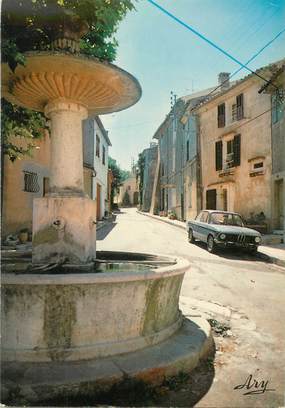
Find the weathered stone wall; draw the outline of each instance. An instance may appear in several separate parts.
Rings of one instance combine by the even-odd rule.
[[[127,272],[54,275],[22,275],[6,274],[2,280],[3,295],[2,320],[3,337],[2,342],[2,357],[4,361],[50,361],[81,360],[130,352],[158,343],[172,335],[181,325],[182,317],[178,307],[179,295],[184,274],[189,266],[189,261],[179,260],[176,265],[164,266],[153,271],[139,272],[133,271]]]
[[[156,145],[144,150],[142,153],[145,159],[143,179],[143,186],[142,211],[150,211],[152,197],[154,181],[157,162],[158,146]]]

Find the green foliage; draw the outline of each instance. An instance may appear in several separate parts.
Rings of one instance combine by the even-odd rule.
[[[8,102],[4,99],[2,99],[2,119],[1,123],[2,137],[2,145],[3,153],[7,155],[12,162],[18,157],[26,155],[30,155],[34,146],[34,139],[41,138],[43,129],[46,127],[46,122],[44,116],[40,113],[19,107]],[[25,138],[25,147],[16,145],[12,141],[14,137],[18,137]]]
[[[71,11],[86,21],[89,26],[89,31],[80,42],[81,53],[111,61],[115,59],[118,44],[114,36],[120,23],[128,11],[134,9],[133,1],[129,0],[2,0],[2,62],[7,62],[13,72],[18,64],[25,65],[24,51],[48,49],[51,39],[55,37],[59,19],[63,17],[63,10]],[[45,126],[45,120],[43,114],[15,106],[5,101],[2,105],[2,124],[1,131],[3,152],[8,155],[14,161],[18,156],[30,153],[33,146],[32,139],[40,136],[40,129]],[[11,136],[19,136],[28,138],[27,149],[19,148],[12,143]]]
[[[117,164],[116,160],[109,156],[108,161],[108,168],[111,169],[113,176],[113,180],[111,188],[111,202],[113,206],[113,204],[114,196],[118,193],[119,189],[119,188],[125,180],[129,177],[130,177],[130,172],[125,170],[122,170],[118,164]]]
[[[128,12],[134,9],[133,1],[129,0],[3,0],[2,5],[2,39],[3,43],[2,47],[2,60],[9,63],[12,70],[16,67],[17,63],[24,63],[21,53],[29,50],[48,49],[51,41],[56,35],[61,14],[64,21],[63,10],[71,11],[89,24],[89,31],[83,38],[80,43],[82,53],[110,61],[114,60],[116,56],[116,51],[118,44],[114,36],[120,23]]]
[[[130,197],[127,191],[125,191],[122,201],[122,204],[125,206],[130,206],[131,204]]]

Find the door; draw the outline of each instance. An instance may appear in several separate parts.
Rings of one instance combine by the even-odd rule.
[[[97,220],[100,220],[101,218],[101,185],[97,183],[96,194],[96,208],[97,206],[96,212],[96,216]]]
[[[216,210],[216,198],[217,194],[216,193],[216,189],[206,190],[206,209],[211,210]]]
[[[138,192],[134,192],[133,197],[133,205],[138,205],[139,203],[139,194]]]

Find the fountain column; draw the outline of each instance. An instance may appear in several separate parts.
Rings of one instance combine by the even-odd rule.
[[[45,114],[51,121],[51,156],[50,179],[50,194],[61,195],[84,195],[83,188],[83,168],[82,137],[80,137],[82,133],[82,120],[88,118],[88,111],[84,106],[77,103],[71,102],[63,98],[50,102],[45,108]]]
[[[45,115],[51,120],[51,157],[50,180],[50,191],[48,196],[34,200],[33,217],[33,263],[46,263],[67,261],[76,264],[85,264],[93,261],[96,256],[96,203],[84,194],[83,173],[82,120],[88,117],[88,111],[82,104],[76,103],[64,98],[59,98],[48,103],[44,110]]]

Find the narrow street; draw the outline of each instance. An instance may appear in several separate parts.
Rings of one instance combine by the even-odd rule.
[[[116,216],[115,222],[99,231],[97,235],[97,250],[114,250],[148,252],[182,256],[190,260],[192,264],[191,270],[185,276],[181,293],[180,307],[185,315],[201,315],[230,325],[227,337],[215,337],[216,353],[213,367],[214,373],[209,390],[199,397],[198,407],[265,407],[269,406],[278,407],[285,405],[284,396],[285,383],[284,368],[284,324],[285,272],[283,268],[268,264],[248,255],[234,252],[221,253],[217,255],[209,254],[203,244],[188,244],[186,233],[180,229],[137,213],[135,208],[127,209],[123,208]],[[161,405],[166,405],[165,398],[171,405],[182,406],[190,406],[188,402],[189,392],[195,393],[195,385],[193,391],[186,388],[168,394],[162,398]],[[263,387],[264,392],[244,396],[248,389],[233,389],[238,385],[243,385],[251,374],[252,376],[250,387],[254,380],[268,382],[267,386]],[[260,390],[260,387],[250,389]]]

